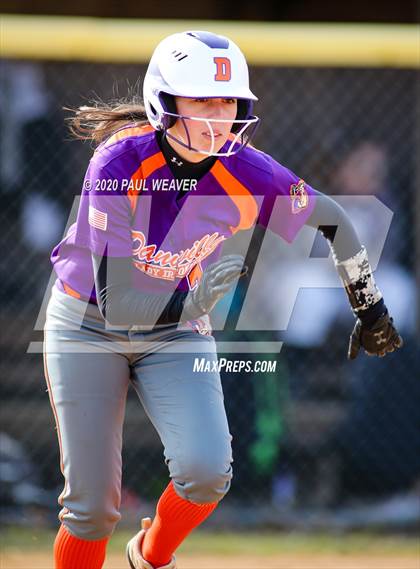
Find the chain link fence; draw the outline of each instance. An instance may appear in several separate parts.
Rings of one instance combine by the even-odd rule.
[[[406,343],[404,349],[382,360],[363,357],[351,364],[345,358],[353,319],[343,290],[333,289],[300,291],[288,332],[241,332],[245,340],[284,340],[283,350],[275,354],[246,354],[245,359],[276,359],[277,373],[222,373],[227,411],[233,439],[235,477],[225,507],[271,505],[274,512],[290,513],[306,508],[327,508],[332,514],[355,500],[383,499],[412,491],[420,482],[418,411],[420,407],[419,354],[415,333],[416,319],[415,250],[415,195],[418,190],[418,124],[417,71],[407,69],[315,68],[252,67],[251,88],[260,97],[255,112],[263,119],[254,143],[321,191],[333,195],[375,195],[395,213],[377,272],[377,281]],[[63,106],[76,107],[92,99],[111,100],[140,90],[145,66],[16,61],[1,61],[0,117],[2,206],[0,216],[4,252],[1,261],[2,355],[0,431],[2,435],[3,512],[35,502],[55,511],[55,491],[62,486],[56,432],[46,390],[41,355],[26,353],[30,341],[42,341],[42,331],[33,329],[51,274],[50,251],[62,236],[73,201],[78,194],[92,149],[89,144],[70,140],[65,126]],[[156,499],[168,480],[160,442],[132,389],[128,397],[125,431],[123,487],[125,499]],[[273,270],[257,308],[274,319],[282,300],[276,293],[276,283],[300,270],[293,262],[277,269],[273,244]],[[376,222],[361,208],[350,211],[362,240],[372,238]],[[234,309],[226,330],[217,333],[218,339],[236,338]],[[258,256],[259,229],[251,240],[250,258]],[[33,483],[33,494],[16,491],[16,483]],[[240,289],[234,299],[234,307],[240,303]],[[328,255],[320,242],[320,256]]]

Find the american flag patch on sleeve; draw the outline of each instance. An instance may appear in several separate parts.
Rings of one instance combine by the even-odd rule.
[[[96,228],[101,230],[106,231],[107,227],[107,213],[98,210],[92,206],[89,206],[88,221],[89,225]]]

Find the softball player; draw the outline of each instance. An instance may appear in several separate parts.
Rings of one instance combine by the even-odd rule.
[[[207,32],[197,31],[173,34],[157,45],[144,80],[144,108],[134,104],[115,108],[81,107],[77,113],[72,127],[81,137],[99,142],[87,169],[76,222],[50,256],[58,277],[48,306],[45,333],[45,374],[57,427],[65,486],[59,498],[61,525],[53,548],[56,569],[100,569],[103,565],[107,543],[120,517],[122,427],[127,390],[131,382],[161,439],[171,480],[159,500],[154,520],[143,519],[141,531],[128,542],[127,555],[131,569],[175,569],[174,552],[187,535],[211,514],[229,489],[232,477],[231,437],[227,423],[219,374],[215,371],[193,374],[193,358],[202,353],[209,361],[218,361],[209,315],[218,300],[230,290],[245,271],[243,256],[234,254],[219,258],[223,241],[257,223],[267,226],[277,197],[284,198],[269,227],[290,242],[305,223],[320,229],[328,240],[357,321],[350,340],[349,357],[354,358],[361,347],[369,353],[382,356],[402,345],[373,278],[367,255],[345,213],[334,201],[319,193],[270,156],[247,145],[259,120],[251,114],[255,95],[250,91],[246,59],[230,39]],[[330,231],[333,224],[343,229],[335,240]]]

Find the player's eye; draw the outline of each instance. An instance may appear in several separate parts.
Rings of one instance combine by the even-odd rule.
[[[194,102],[201,103],[209,102],[207,101],[210,99],[206,98],[198,98],[194,99]]]
[[[227,103],[232,104],[236,102],[236,99],[232,98],[225,98],[223,101]]]

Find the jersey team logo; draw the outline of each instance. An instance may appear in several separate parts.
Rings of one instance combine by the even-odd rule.
[[[298,183],[290,185],[290,192],[292,212],[294,214],[296,214],[307,208],[309,201],[308,193],[306,189],[304,180],[300,179]]]
[[[133,265],[139,270],[152,277],[172,281],[176,279],[186,277],[190,290],[194,289],[198,284],[201,279],[202,272],[201,261],[211,254],[226,237],[216,232],[204,235],[201,239],[195,241],[192,247],[182,250],[178,253],[173,253],[170,251],[157,250],[156,244],[147,245],[146,235],[141,231],[132,230],[133,250]]]

